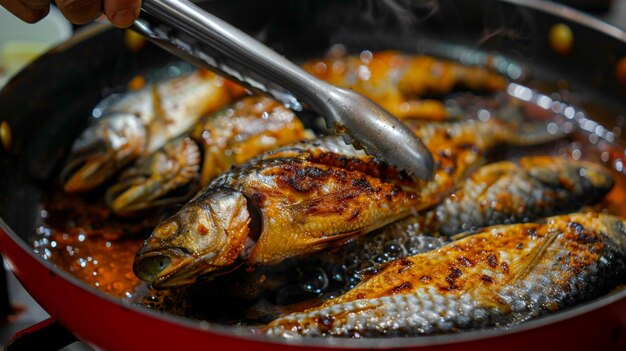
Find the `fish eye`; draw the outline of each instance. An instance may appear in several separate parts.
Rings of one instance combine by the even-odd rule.
[[[154,234],[157,238],[162,239],[166,239],[168,238],[177,232],[179,227],[177,222],[175,221],[170,221],[164,223],[160,225],[156,228],[154,230]]]

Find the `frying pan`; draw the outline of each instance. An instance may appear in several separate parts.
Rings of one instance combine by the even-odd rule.
[[[280,340],[252,334],[244,330],[158,313],[111,298],[45,261],[33,253],[28,241],[38,224],[41,199],[73,141],[88,124],[92,109],[102,97],[123,87],[134,75],[148,72],[176,59],[150,45],[136,52],[126,48],[121,31],[98,25],[87,29],[37,60],[12,80],[0,94],[0,120],[8,123],[12,133],[11,148],[0,152],[0,249],[12,270],[27,290],[51,316],[87,344],[106,350],[171,349],[230,349],[276,350],[321,348],[334,349],[363,349],[380,348],[434,350],[523,349],[581,349],[626,350],[626,291],[622,290],[573,308],[507,329],[477,331],[458,334],[412,338]],[[626,109],[626,90],[616,75],[616,66],[626,54],[626,33],[582,14],[552,3],[515,0],[366,1],[362,0],[216,0],[201,3],[206,9],[259,38],[292,60],[321,56],[335,43],[343,43],[348,51],[392,49],[415,53],[427,53],[456,59],[468,64],[488,64],[506,74],[520,65],[531,69],[531,83],[550,93],[567,82],[568,89],[598,106],[596,116],[610,129],[623,126]],[[569,55],[560,55],[549,49],[548,32],[555,23],[567,24],[575,36]]]

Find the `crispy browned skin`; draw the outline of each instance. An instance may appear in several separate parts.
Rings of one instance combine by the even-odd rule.
[[[482,154],[489,148],[499,144],[532,143],[548,140],[546,136],[518,134],[515,127],[493,119],[486,123],[471,121],[453,124],[424,124],[416,123],[411,126],[433,153],[437,166],[434,182],[414,181],[405,175],[344,143],[339,138],[329,138],[297,144],[259,157],[225,173],[214,181],[178,213],[157,227],[135,259],[135,271],[141,278],[159,286],[187,284],[201,274],[226,270],[242,262],[253,265],[278,263],[286,258],[315,252],[328,247],[341,245],[351,238],[361,235],[441,201],[470,170],[482,161]],[[242,196],[247,203],[251,229],[235,231],[246,238],[237,237],[226,228],[218,227],[213,223],[204,224],[205,218],[221,217],[240,210],[215,201],[213,193],[219,194],[226,189],[234,191],[230,196]],[[223,231],[231,234],[219,245],[202,245]],[[198,261],[205,261],[203,270],[189,268],[198,266]],[[225,246],[230,248],[225,262]],[[227,264],[215,264],[216,259]]]
[[[425,56],[410,56],[390,51],[363,54],[365,55],[313,60],[304,64],[303,68],[320,78],[338,86],[352,89],[372,99],[399,118],[414,118],[440,120],[446,116],[446,110],[442,102],[435,100],[419,100],[426,95],[444,95],[457,88],[462,88],[490,92],[502,90],[506,87],[506,80],[501,76],[481,67],[469,67],[456,63]]]
[[[291,337],[299,335],[316,336],[330,335],[343,337],[417,335],[452,332],[467,329],[510,325],[590,299],[607,292],[625,271],[626,237],[623,220],[616,217],[593,213],[581,213],[549,218],[544,224],[532,223],[487,228],[480,233],[452,243],[438,250],[391,262],[346,294],[326,302],[319,307],[281,318],[271,323],[266,330],[271,334]]]
[[[369,234],[357,238],[341,248],[303,259],[301,265],[314,267],[328,278],[341,271],[340,278],[333,278],[333,284],[326,284],[326,288],[318,288],[320,292],[344,292],[360,281],[360,273],[382,263],[436,249],[448,243],[452,235],[500,224],[509,224],[533,221],[537,219],[578,210],[587,205],[593,205],[601,201],[612,188],[614,183],[611,173],[599,164],[550,156],[533,156],[514,161],[502,161],[483,166],[473,173],[451,194],[436,206],[386,226]],[[307,276],[305,281],[316,281]]]
[[[204,158],[201,175],[201,185],[204,186],[216,176],[235,164],[240,164],[259,154],[312,136],[304,127],[295,114],[276,101],[265,97],[257,96],[252,96],[241,99],[232,105],[205,119],[195,127],[192,133],[192,137],[200,142],[204,151]]]

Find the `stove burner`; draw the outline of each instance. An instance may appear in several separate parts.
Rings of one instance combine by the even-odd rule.
[[[8,351],[24,351],[33,350],[48,351],[58,350],[73,343],[78,340],[74,336],[55,321],[49,318],[23,330],[16,333],[7,344],[5,350]]]

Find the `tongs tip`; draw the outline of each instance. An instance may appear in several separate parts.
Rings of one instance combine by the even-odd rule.
[[[435,167],[433,158],[430,152],[413,131],[379,105],[367,98],[350,90],[336,88],[324,87],[330,92],[331,98],[325,102],[331,109],[323,112],[328,122],[332,122],[334,129],[337,134],[347,135],[355,147],[363,150],[387,163],[420,179],[429,180],[433,179]]]

